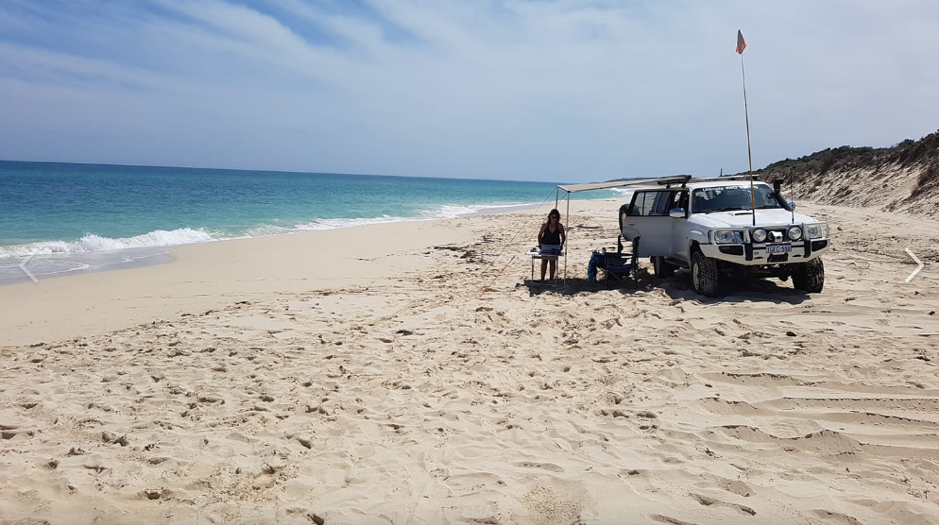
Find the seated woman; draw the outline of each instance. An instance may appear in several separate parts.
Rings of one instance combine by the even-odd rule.
[[[543,254],[549,246],[556,249],[556,253],[560,254],[566,239],[566,235],[563,227],[560,221],[560,212],[556,209],[552,209],[549,213],[547,220],[541,227],[538,236],[538,243],[539,249]],[[543,258],[541,262],[541,281],[544,281],[546,272],[550,263],[550,278],[552,281],[555,277],[557,266],[557,257],[546,258],[548,259]]]

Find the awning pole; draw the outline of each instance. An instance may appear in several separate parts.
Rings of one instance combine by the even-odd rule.
[[[567,255],[569,248],[570,244],[569,240],[569,228],[568,230],[569,222],[570,200],[570,192],[568,192],[566,198],[567,196],[567,214],[565,226],[565,239],[567,245],[564,250],[564,281],[563,283],[566,287],[567,267]]]

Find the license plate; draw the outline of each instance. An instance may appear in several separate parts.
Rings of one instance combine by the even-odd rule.
[[[766,252],[769,254],[791,253],[791,244],[786,244],[770,244],[766,246]]]

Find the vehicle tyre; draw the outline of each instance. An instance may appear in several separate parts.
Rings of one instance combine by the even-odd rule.
[[[706,257],[701,251],[695,251],[692,257],[691,271],[693,288],[695,292],[708,297],[713,297],[717,295],[718,285],[718,275],[717,260]]]
[[[657,278],[667,278],[674,274],[675,270],[675,266],[667,262],[664,257],[656,256],[652,258],[654,274]]]
[[[804,291],[810,293],[818,293],[822,292],[824,284],[824,266],[820,257],[799,265],[799,267],[792,275],[793,285],[795,289]]]

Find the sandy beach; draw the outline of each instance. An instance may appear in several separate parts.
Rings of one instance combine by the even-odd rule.
[[[179,247],[172,263],[0,287],[0,525],[276,523],[287,524],[730,524],[939,525],[939,222],[870,209],[801,204],[801,211],[830,222],[835,246],[826,258],[825,291],[805,296],[779,280],[730,285],[722,299],[705,299],[692,292],[686,271],[660,282],[642,270],[637,289],[585,282],[591,250],[615,245],[617,201],[572,202],[567,287],[530,285],[530,259],[525,256],[546,210],[371,226]],[[916,267],[904,249],[911,248],[927,266],[910,284],[903,281]]]

